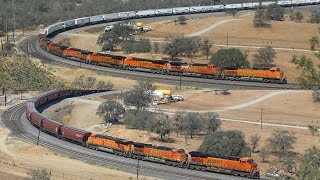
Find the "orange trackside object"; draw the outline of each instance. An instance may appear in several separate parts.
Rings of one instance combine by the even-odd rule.
[[[206,75],[219,75],[220,73],[220,69],[211,64],[191,64],[193,65],[189,65],[189,66],[186,70],[186,72],[191,73],[201,74]]]
[[[129,153],[131,150],[131,149],[133,142],[122,139],[115,138],[108,136],[97,134],[93,134],[91,135],[90,135],[87,142],[88,144],[88,146],[95,146],[107,148],[115,150],[122,151]]]
[[[159,147],[155,146],[148,146],[144,147],[144,155],[161,159],[166,160],[178,162],[185,162],[187,159],[187,155],[183,149],[176,149],[160,146]]]

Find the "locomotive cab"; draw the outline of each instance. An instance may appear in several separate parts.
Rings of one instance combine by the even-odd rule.
[[[258,170],[257,165],[255,161],[251,158],[240,158],[240,163],[248,169],[251,173],[250,173],[253,178],[258,178],[260,177],[259,168]]]

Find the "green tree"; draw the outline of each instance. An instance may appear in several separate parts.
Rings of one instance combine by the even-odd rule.
[[[307,149],[304,154],[300,157],[300,165],[298,166],[297,175],[299,179],[306,179],[315,180],[320,177],[320,149],[315,148],[317,147],[314,147]]]
[[[202,116],[198,113],[188,112],[183,118],[182,124],[183,130],[186,134],[190,136],[191,139],[193,139],[193,136],[197,134],[203,130],[205,126],[205,122]]]
[[[110,50],[110,51],[114,50],[115,47],[122,44],[124,41],[128,41],[132,39],[134,32],[134,30],[128,26],[122,25],[119,23],[117,24],[115,24],[113,29],[110,31],[105,32],[103,33],[98,37],[97,44],[101,46],[102,47],[102,51]]]
[[[157,54],[161,52],[161,47],[159,43],[157,42],[155,42],[153,48],[153,52]]]
[[[316,10],[312,12],[310,20],[311,23],[315,23],[319,24],[320,20],[320,10]]]
[[[259,155],[262,159],[262,162],[266,162],[266,160],[270,155],[270,151],[268,147],[265,147],[261,148]]]
[[[185,114],[187,113],[183,111],[177,111],[174,115],[173,122],[173,126],[174,130],[177,134],[177,136],[183,132],[184,126],[183,128],[183,123],[184,119],[183,119]]]
[[[125,124],[127,128],[145,130],[150,130],[150,123],[154,118],[155,114],[146,110],[142,110],[136,111],[129,110],[125,113],[124,120],[124,124]]]
[[[184,25],[185,25],[187,20],[189,20],[184,16],[179,16],[178,19],[179,24]]]
[[[51,179],[51,175],[44,169],[33,169],[28,172],[28,173],[32,180],[49,180]]]
[[[269,27],[271,26],[271,22],[269,17],[267,16],[266,11],[266,10],[259,8],[255,11],[253,22],[254,27]]]
[[[274,49],[270,46],[266,46],[268,47],[260,48],[258,51],[258,53],[254,54],[254,58],[253,63],[254,61],[254,67],[264,67],[269,68],[273,66],[273,61],[276,55],[276,53]]]
[[[319,128],[318,126],[312,125],[308,125],[308,128],[312,135],[316,135],[314,134],[317,133]]]
[[[275,154],[280,160],[293,149],[293,145],[296,141],[296,137],[293,134],[288,131],[284,130],[281,131],[279,130],[273,132],[271,137],[267,139],[268,143],[268,147],[270,148],[271,152]]]
[[[171,133],[173,129],[172,122],[167,115],[162,112],[161,113],[157,113],[154,117],[149,123],[149,129],[150,131],[158,134],[161,141],[165,141],[164,137],[165,137]]]
[[[274,3],[270,5],[269,5],[266,10],[266,16],[270,18],[269,19],[278,21],[282,21],[284,18],[284,8],[279,5],[275,3]]]
[[[199,151],[215,155],[226,156],[248,156],[250,153],[250,149],[246,144],[244,135],[241,131],[235,130],[231,131],[218,131],[208,134],[207,135],[199,148]]]
[[[259,144],[259,143],[261,136],[260,137],[257,133],[251,136],[250,137],[250,143],[252,152],[255,153],[256,151],[256,149]]]
[[[207,133],[211,133],[216,131],[220,128],[221,124],[221,119],[220,119],[218,114],[213,112],[209,112],[202,115],[202,117],[203,117],[207,132]]]
[[[297,161],[297,154],[292,152],[286,152],[283,157],[279,160],[276,160],[271,163],[271,166],[275,169],[277,170],[277,174],[279,174],[281,179],[293,179],[293,177],[296,173],[297,167],[298,166]]]
[[[209,57],[211,53],[212,43],[209,39],[204,39],[202,48],[201,48],[203,56],[204,55],[206,55],[208,61],[209,59]]]
[[[12,61],[0,61],[0,66],[3,71],[0,74],[4,77],[3,81],[7,83],[0,86],[4,86],[1,88],[9,88],[15,90],[21,91],[32,90],[39,90],[60,89],[64,89],[64,84],[56,79],[56,77],[46,69],[46,67],[42,65],[28,59],[24,57],[14,57]]]
[[[320,100],[320,90],[314,90],[312,94],[313,100],[315,102],[319,102]]]
[[[155,90],[155,87],[150,81],[146,80],[139,80],[137,85],[135,85],[133,90],[132,90],[127,93],[126,94],[124,98],[124,104],[127,106],[131,106],[135,107],[136,110],[141,110],[146,108],[149,107],[149,106],[152,101],[151,93]]]
[[[231,69],[246,68],[250,67],[250,64],[246,57],[247,56],[238,49],[232,48],[229,49],[221,49],[214,53],[210,62],[218,67],[222,69]]]
[[[311,89],[318,89],[320,84],[320,71],[317,71],[317,70],[312,60],[303,55],[303,56],[300,57],[294,56],[293,55],[292,62],[293,63],[297,65],[297,69],[301,71],[301,75],[298,79],[299,84],[304,88]]]
[[[302,13],[299,11],[295,11],[297,12],[292,12],[290,15],[290,19],[293,21],[301,22],[303,18],[304,18]]]
[[[315,36],[313,36],[310,40],[309,38],[310,45],[310,49],[313,50],[314,50],[320,46],[320,42],[319,37]]]
[[[118,122],[119,117],[123,115],[125,112],[125,110],[123,106],[119,102],[115,101],[107,101],[100,104],[100,105],[97,110],[96,114],[100,117],[107,123],[113,123]]]
[[[96,89],[99,90],[112,90],[114,86],[114,84],[110,81],[104,82],[106,81],[98,81],[96,85]]]
[[[92,77],[87,77],[83,75],[75,77],[72,83],[73,86],[78,89],[89,90],[95,89],[96,85],[96,78]]]

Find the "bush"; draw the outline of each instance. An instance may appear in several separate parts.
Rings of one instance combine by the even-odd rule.
[[[228,49],[221,49],[214,53],[210,62],[215,65],[222,69],[232,69],[245,68],[249,68],[250,66],[250,64],[244,52],[243,54],[240,49],[232,48]]]
[[[205,138],[199,149],[199,151],[215,155],[226,156],[250,156],[250,149],[246,144],[244,135],[241,131],[235,130],[231,131],[218,131],[208,134]]]

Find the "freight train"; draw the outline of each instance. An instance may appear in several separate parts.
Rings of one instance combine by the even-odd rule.
[[[283,72],[278,68],[272,68],[265,70],[242,69],[238,70],[227,70],[223,71],[212,65],[202,64],[192,64],[187,66],[177,65],[177,63],[173,63],[162,61],[143,60],[141,59],[133,58],[133,61],[127,60],[125,57],[109,55],[104,55],[100,53],[93,53],[89,51],[59,46],[51,42],[44,42],[46,41],[59,33],[76,28],[100,23],[104,23],[122,20],[138,18],[143,18],[159,16],[166,16],[182,14],[217,12],[226,11],[232,9],[242,10],[251,9],[268,6],[272,4],[277,4],[284,7],[291,6],[316,5],[320,3],[320,0],[281,0],[277,1],[272,1],[256,2],[220,5],[203,6],[181,7],[157,9],[123,12],[107,14],[78,18],[56,23],[44,28],[40,33],[40,42],[44,48],[53,53],[60,56],[64,56],[74,60],[85,61],[89,63],[102,65],[131,70],[134,70],[140,68],[146,69],[154,73],[170,74],[177,75],[188,75],[219,79],[256,81],[272,83],[286,84],[287,82]],[[125,64],[125,62],[131,62],[134,64]]]
[[[88,148],[103,151],[128,158],[138,159],[165,164],[171,166],[183,168],[193,169],[201,171],[210,171],[252,178],[260,178],[259,170],[256,164],[252,158],[242,157],[231,157],[215,156],[201,152],[193,151],[187,154],[184,149],[158,146],[136,142],[100,134],[96,134],[91,132],[68,126],[52,120],[38,112],[38,109],[43,105],[52,101],[65,98],[88,94],[97,91],[77,90],[60,90],[56,91],[49,91],[28,101],[26,107],[26,116],[32,125],[49,134],[61,139],[75,143]]]
[[[41,47],[50,53],[68,59],[85,63],[122,69],[127,70],[139,70],[158,74],[171,75],[177,75],[198,77],[216,79],[230,80],[234,80],[255,81],[260,82],[271,83],[286,84],[287,81],[283,72],[279,68],[275,67],[265,70],[242,69],[232,70],[223,70],[211,64],[188,64],[174,61],[156,60],[151,60],[128,56],[120,56],[108,54],[91,52],[92,51],[83,50],[75,48],[69,48],[64,46],[60,46],[52,42],[51,43],[51,39],[40,37],[39,41]]]

